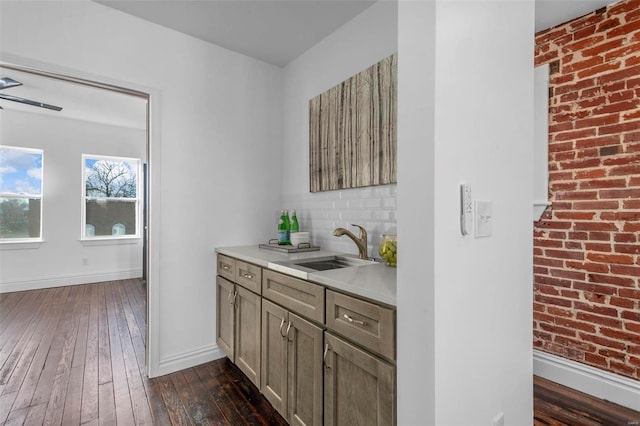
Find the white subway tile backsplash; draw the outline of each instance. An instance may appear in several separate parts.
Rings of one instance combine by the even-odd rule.
[[[312,243],[324,249],[347,252],[357,254],[357,249],[351,240],[347,237],[335,237],[331,234],[335,228],[341,227],[347,228],[357,235],[359,231],[350,224],[357,224],[363,226],[367,230],[369,238],[368,243],[370,256],[378,257],[377,249],[383,234],[388,233],[396,233],[396,210],[397,184],[317,193],[291,194],[284,196],[283,208],[291,210],[296,208],[300,225],[300,229],[311,232]]]

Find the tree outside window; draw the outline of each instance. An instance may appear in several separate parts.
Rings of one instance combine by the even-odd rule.
[[[126,158],[83,155],[84,183],[83,223],[82,225],[83,239],[135,237],[139,236],[138,216],[139,194],[139,176],[140,160]]]
[[[6,146],[0,146],[0,242],[15,242],[40,240],[42,233],[42,191],[43,169],[43,150]]]

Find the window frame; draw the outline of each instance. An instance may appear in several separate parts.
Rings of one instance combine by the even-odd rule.
[[[84,242],[91,241],[100,241],[136,239],[141,239],[141,234],[140,228],[141,220],[140,214],[141,194],[142,187],[141,182],[142,160],[138,158],[104,155],[82,154],[82,162],[81,201],[80,240]],[[103,160],[134,164],[136,176],[136,198],[116,197],[103,197],[87,196],[86,191],[87,173],[86,160]],[[115,235],[102,235],[88,236],[86,233],[86,212],[87,200],[121,201],[134,203],[135,207],[135,234]]]
[[[44,196],[44,149],[5,145],[0,145],[0,148],[34,154],[40,154],[41,173],[40,180],[40,195],[19,193],[4,193],[0,192],[0,198],[22,198],[27,200],[32,199],[40,199],[40,212],[39,235],[38,237],[26,237],[6,238],[0,237],[0,244],[40,243],[43,242],[43,226],[44,218],[43,214]]]

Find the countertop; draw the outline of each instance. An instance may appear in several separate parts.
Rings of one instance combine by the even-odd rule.
[[[382,263],[308,273],[307,280],[320,284],[328,288],[335,289],[394,307],[396,306],[396,268],[387,266]],[[341,255],[354,256],[350,254],[325,250],[288,254],[259,248],[257,243],[255,246],[222,247],[217,248],[215,252],[232,257],[266,268],[275,270],[272,263],[311,258],[323,256]]]

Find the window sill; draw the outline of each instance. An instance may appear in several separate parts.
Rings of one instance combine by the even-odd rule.
[[[14,250],[35,249],[39,249],[44,242],[42,239],[36,239],[38,240],[24,241],[26,240],[18,241],[12,241],[8,240],[0,241],[0,251],[9,250]]]
[[[138,244],[142,240],[141,237],[132,236],[130,237],[111,238],[109,237],[101,238],[99,237],[87,239],[80,239],[81,244],[84,246],[89,246],[112,245],[119,245]]]

